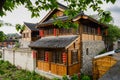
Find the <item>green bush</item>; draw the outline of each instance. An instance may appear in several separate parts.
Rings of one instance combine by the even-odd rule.
[[[82,74],[81,76],[81,80],[91,80],[90,76]]]
[[[0,58],[2,58],[2,52],[0,50]]]
[[[77,74],[75,74],[70,78],[73,80],[78,80],[79,79]]]
[[[101,54],[105,54],[103,53],[107,52],[105,48],[104,51],[103,49],[100,53],[99,51],[99,56]]]
[[[13,65],[11,64],[7,61],[0,60],[0,77],[4,78],[1,80],[51,80],[49,79],[44,77],[37,74],[38,73],[27,71],[28,70],[18,69]]]

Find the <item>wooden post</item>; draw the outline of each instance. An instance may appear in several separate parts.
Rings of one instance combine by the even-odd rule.
[[[83,63],[83,59],[82,46],[83,46],[82,43],[82,29],[83,25],[82,27],[81,23],[79,23],[80,31],[79,29],[80,41],[80,48],[79,46],[80,50],[80,55],[81,53],[80,62],[80,74],[81,72],[81,71]]]

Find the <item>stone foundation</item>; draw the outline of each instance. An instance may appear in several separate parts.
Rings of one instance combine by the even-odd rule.
[[[83,57],[83,64],[82,62],[83,66],[82,64],[82,70],[81,68],[82,73],[89,74],[87,75],[92,75],[92,60],[94,56],[98,55],[98,53],[102,51],[104,48],[105,50],[105,46],[104,41],[85,41],[82,43],[83,47],[82,45],[83,51],[83,55],[82,53]]]

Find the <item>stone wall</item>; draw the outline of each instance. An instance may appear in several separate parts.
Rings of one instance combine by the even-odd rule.
[[[20,68],[25,69],[31,71],[35,70],[34,69],[34,61],[31,50],[29,49],[20,49],[13,51],[13,49],[4,49],[4,52],[2,49],[3,55],[3,59],[6,61],[8,61],[16,66],[18,66]]]
[[[82,45],[83,51],[83,55],[82,53],[83,57],[83,62],[82,65],[83,63],[82,68],[81,70],[83,74],[84,73],[87,74],[92,75],[92,60],[94,56],[98,55],[98,53],[105,49],[105,46],[104,41],[85,41],[82,43],[83,47]]]

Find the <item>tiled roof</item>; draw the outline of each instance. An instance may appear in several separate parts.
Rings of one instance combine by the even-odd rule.
[[[56,21],[53,19],[51,19],[47,21],[40,24],[40,26],[47,24],[54,24],[52,23]],[[65,21],[68,19],[68,16],[62,16],[57,18],[56,19],[56,20],[60,20]]]
[[[38,25],[38,23],[34,24],[36,23],[32,23],[24,22],[24,23],[30,30],[35,31],[37,31],[40,30],[34,27]]]
[[[30,44],[29,46],[35,48],[65,48],[66,47],[78,37],[77,35],[70,35],[72,36],[68,35],[70,36],[54,36],[48,37],[44,37]]]
[[[68,9],[68,7],[58,2],[57,2],[59,7],[64,9]]]

